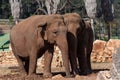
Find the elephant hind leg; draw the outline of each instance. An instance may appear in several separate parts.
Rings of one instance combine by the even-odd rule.
[[[19,55],[16,54],[18,54],[17,50],[14,46],[11,40],[11,44],[12,50],[14,54],[14,56],[15,56],[20,67],[20,71],[22,74],[22,76],[26,76],[27,74],[26,69],[25,71],[24,63],[22,59]]]
[[[28,74],[29,71],[29,59],[26,59],[25,62],[25,69]]]
[[[21,56],[19,56],[14,52],[16,51],[13,51],[18,63],[20,67],[20,70],[22,74],[22,76],[26,76],[27,74],[26,70],[25,69],[23,60],[19,57]]]

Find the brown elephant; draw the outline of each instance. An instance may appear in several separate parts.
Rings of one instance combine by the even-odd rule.
[[[36,70],[37,58],[41,57],[44,53],[50,55],[45,57],[47,62],[46,65],[46,66],[50,65],[51,60],[52,59],[48,57],[51,57],[53,55],[54,49],[54,45],[58,45],[58,46],[62,52],[62,57],[64,62],[63,62],[65,67],[66,75],[69,76],[70,76],[69,60],[68,57],[69,57],[68,52],[68,48],[67,39],[66,35],[67,29],[63,21],[64,21],[62,16],[57,14],[55,15],[36,15],[28,18],[22,21],[13,27],[11,31],[10,36],[11,46],[13,50],[13,52],[15,56],[16,57],[21,69],[22,73],[26,74],[29,77],[27,78],[32,78],[36,72]],[[44,75],[46,75],[50,76],[50,75],[47,71],[51,69],[47,68],[49,67],[45,67]]]
[[[83,31],[78,31],[77,40],[78,38],[78,42],[77,45],[78,43],[77,50],[77,54],[79,67],[82,75],[86,75],[92,73],[91,64],[91,60],[90,59],[93,46],[93,41],[94,37],[93,39],[94,35],[93,37],[93,31],[91,27],[91,24],[90,23],[83,20],[81,20],[81,25],[83,29],[81,30]]]
[[[84,21],[80,16],[79,14],[75,13],[68,13],[64,15],[64,20],[68,29],[67,36],[68,43],[69,55],[71,65],[72,73],[75,74],[79,74],[79,73],[83,75],[86,75],[91,73],[92,72],[91,68],[90,57],[92,51],[93,43],[93,31],[89,22]],[[78,65],[79,65],[79,70],[77,66]],[[78,64],[77,63],[77,58],[78,60]]]
[[[68,29],[67,36],[68,43],[69,55],[71,66],[72,69],[72,73],[76,74],[80,74],[79,73],[83,75],[90,74],[92,72],[91,67],[90,56],[92,51],[93,43],[93,31],[89,22],[84,21],[80,16],[79,14],[75,13],[68,13],[64,15],[64,20]],[[76,57],[78,58],[78,65],[77,63],[77,61]],[[78,71],[77,64],[78,66],[79,64],[79,69]]]
[[[81,74],[85,74],[86,73],[85,70],[87,70],[87,74],[91,72],[90,57],[92,47],[93,39],[93,33],[92,29],[89,24],[88,24],[83,20],[82,19],[79,14],[75,13],[65,13],[67,14],[63,15],[64,19],[64,21],[68,30],[67,35],[68,46],[69,56],[71,67],[73,75],[74,74],[79,74],[81,71]],[[51,62],[50,63],[50,64],[45,67],[49,67],[50,68],[46,68],[50,70],[47,71],[49,75],[51,70],[50,67]],[[87,45],[88,52],[85,52],[85,49]],[[51,57],[48,57],[51,59],[52,59],[52,55]],[[77,57],[78,59],[78,65],[77,62]],[[79,70],[77,66],[79,65]],[[46,59],[45,62],[47,62]],[[44,58],[47,59],[48,59],[48,58]],[[88,60],[88,64],[87,62]],[[87,67],[88,65],[89,67]],[[89,70],[87,69],[89,68]],[[85,56],[86,55],[88,56]]]
[[[80,30],[81,30],[81,28],[80,23],[79,25],[81,18],[80,20],[80,16],[76,13],[65,13],[67,14],[63,15],[64,19],[64,21],[68,30],[67,33],[68,48],[69,53],[69,57],[72,71],[72,74],[79,74],[79,70],[77,66],[77,57],[76,59],[77,55],[77,31]],[[51,73],[50,70],[51,72],[50,66],[52,65],[50,65],[51,63],[50,61],[50,64],[49,65],[45,65],[45,66],[50,68],[47,69],[50,69],[46,72],[49,74]],[[45,58],[45,63],[47,62],[46,59],[49,59],[47,58]],[[52,55],[51,57],[48,57],[51,59],[52,59]],[[45,56],[47,56],[46,54]]]

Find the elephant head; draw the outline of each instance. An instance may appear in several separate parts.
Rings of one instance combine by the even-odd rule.
[[[64,22],[64,19],[62,15],[55,14],[53,15],[48,15],[45,20],[47,21],[42,23],[44,23],[44,26],[41,22],[41,24],[39,24],[39,28],[43,29],[42,30],[41,32],[42,32],[43,39],[48,42],[48,43],[57,45],[60,49],[62,53],[63,62],[66,70],[66,75],[69,76],[70,76],[69,61],[68,56],[69,58],[68,54],[68,50],[67,35],[67,28]]]
[[[81,30],[80,24],[81,18],[79,14],[75,13],[67,13],[63,15],[64,19],[65,22],[68,29],[67,35],[68,45],[69,52],[70,60],[72,71],[74,74],[79,74],[79,69],[77,67],[77,34],[79,30]]]
[[[63,18],[61,15],[56,15],[58,14],[54,15],[49,15],[47,20],[46,18],[46,23],[44,23],[44,27],[42,23],[42,26],[44,34],[44,39],[48,41],[50,43],[57,43],[55,44],[60,45],[58,43],[63,40],[59,39],[62,38],[65,40],[66,36],[67,28],[64,23]]]

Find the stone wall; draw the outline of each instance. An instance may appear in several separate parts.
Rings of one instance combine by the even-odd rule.
[[[120,48],[116,48],[112,56],[112,58],[113,60],[111,69],[108,71],[100,71],[97,76],[97,79],[95,80],[120,80]]]
[[[93,49],[91,54],[91,58],[92,62],[112,62],[112,56],[116,48],[120,48],[120,40],[118,39],[110,39],[108,42],[100,40],[98,40],[94,41],[93,46],[94,44]]]
[[[120,48],[118,48],[117,50],[116,48],[114,55],[113,56],[113,60],[112,69],[110,70],[111,72],[111,76],[113,80],[120,80]]]

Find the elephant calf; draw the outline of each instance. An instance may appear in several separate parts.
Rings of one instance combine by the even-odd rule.
[[[22,21],[13,27],[10,33],[10,37],[11,45],[13,52],[15,56],[16,57],[21,69],[21,72],[28,76],[26,77],[31,78],[33,78],[36,71],[37,58],[41,57],[45,52],[46,57],[44,58],[47,58],[46,61],[45,65],[47,66],[50,65],[51,60],[52,59],[48,57],[51,57],[53,55],[54,49],[54,45],[58,45],[58,46],[62,52],[62,55],[67,76],[70,76],[70,72],[68,54],[68,47],[66,33],[67,35],[67,29],[63,21],[64,21],[62,16],[57,14],[55,15],[38,15],[32,16]],[[50,69],[47,67],[45,67],[44,75],[46,75],[50,76],[49,71],[50,73]]]

